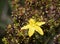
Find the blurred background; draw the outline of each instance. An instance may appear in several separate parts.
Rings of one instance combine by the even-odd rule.
[[[11,11],[7,9],[9,9],[8,2],[7,0],[0,0],[0,44],[2,44],[2,40],[1,42],[3,36],[5,35],[5,29],[7,24],[11,23],[11,20],[9,16],[11,15],[9,11]],[[8,15],[8,13],[9,13],[9,14]]]
[[[59,35],[59,37],[60,37],[60,1],[58,0],[55,1],[55,0],[52,0],[52,4],[51,5],[49,5],[49,7],[47,6],[47,8],[45,6],[48,5],[48,3],[46,4],[45,3],[42,3],[41,7],[43,7],[43,9],[41,9],[41,11],[39,13],[41,12],[43,17],[44,17],[44,20],[46,20],[47,24],[44,27],[45,30],[44,31],[45,31],[45,35],[42,37],[39,34],[38,39],[36,39],[36,44],[40,44],[40,42],[44,44],[52,44],[53,41],[53,39],[56,35]],[[0,44],[3,44],[2,39],[5,36],[6,32],[5,31],[7,25],[12,23],[12,20],[11,20],[12,18],[11,18],[11,8],[7,0],[0,0]],[[21,2],[18,2],[21,3],[21,5],[23,5],[24,3],[23,3],[24,0],[21,0]],[[35,8],[35,4],[32,4],[32,7],[31,8]],[[47,11],[50,12],[48,14],[46,13]],[[58,38],[59,40],[58,41],[60,43],[60,38]],[[34,13],[34,11],[31,11],[32,13]],[[43,0],[42,2],[44,2]],[[56,4],[54,5],[54,3]],[[36,35],[38,35],[37,33]],[[28,8],[27,6],[26,7]],[[45,1],[46,2],[46,0]],[[53,2],[55,2],[53,3]],[[40,7],[40,5],[39,6]],[[43,12],[45,12],[43,13]],[[43,15],[43,14],[45,14]],[[41,38],[39,39],[39,38]],[[56,40],[58,40],[56,39]],[[51,3],[51,2],[50,3]],[[58,3],[59,2],[59,3]],[[53,5],[52,5],[53,4]],[[33,5],[34,5],[34,6]],[[22,6],[23,7],[23,6]],[[30,7],[30,6],[29,6]],[[37,7],[38,8],[38,7]],[[39,9],[38,10],[39,10]],[[40,16],[39,16],[40,17]],[[22,18],[23,18],[23,17]],[[17,19],[18,20],[18,19]],[[36,37],[37,38],[37,37]],[[33,40],[33,39],[32,40]],[[41,40],[41,41],[40,41]],[[26,41],[25,41],[26,42]],[[41,41],[42,41],[42,42]],[[43,43],[44,42],[44,43]]]

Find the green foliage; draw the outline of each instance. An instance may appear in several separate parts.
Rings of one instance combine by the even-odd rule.
[[[0,3],[0,15],[2,12],[2,10],[4,6],[5,2],[5,0],[1,0]]]
[[[7,40],[8,39],[4,37],[2,40],[4,43],[5,44],[9,44]]]

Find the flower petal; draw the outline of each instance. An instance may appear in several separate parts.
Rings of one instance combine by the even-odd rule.
[[[37,22],[36,25],[40,26],[46,23],[44,22]]]
[[[42,29],[40,27],[36,26],[36,30],[40,35],[44,35],[44,33]]]
[[[27,26],[24,26],[20,29],[28,29],[29,27],[29,25],[25,25]]]
[[[34,31],[35,31],[33,27],[31,28],[29,28],[28,34],[30,38],[34,33]]]
[[[34,24],[35,22],[35,20],[34,19],[30,19],[29,22],[29,24]]]

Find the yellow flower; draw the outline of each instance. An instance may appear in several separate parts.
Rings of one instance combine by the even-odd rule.
[[[28,34],[30,38],[34,33],[35,31],[42,35],[44,35],[44,33],[41,27],[40,26],[46,23],[44,22],[37,22],[33,19],[31,19],[27,22],[29,22],[27,25],[22,27],[21,29],[29,29]]]

